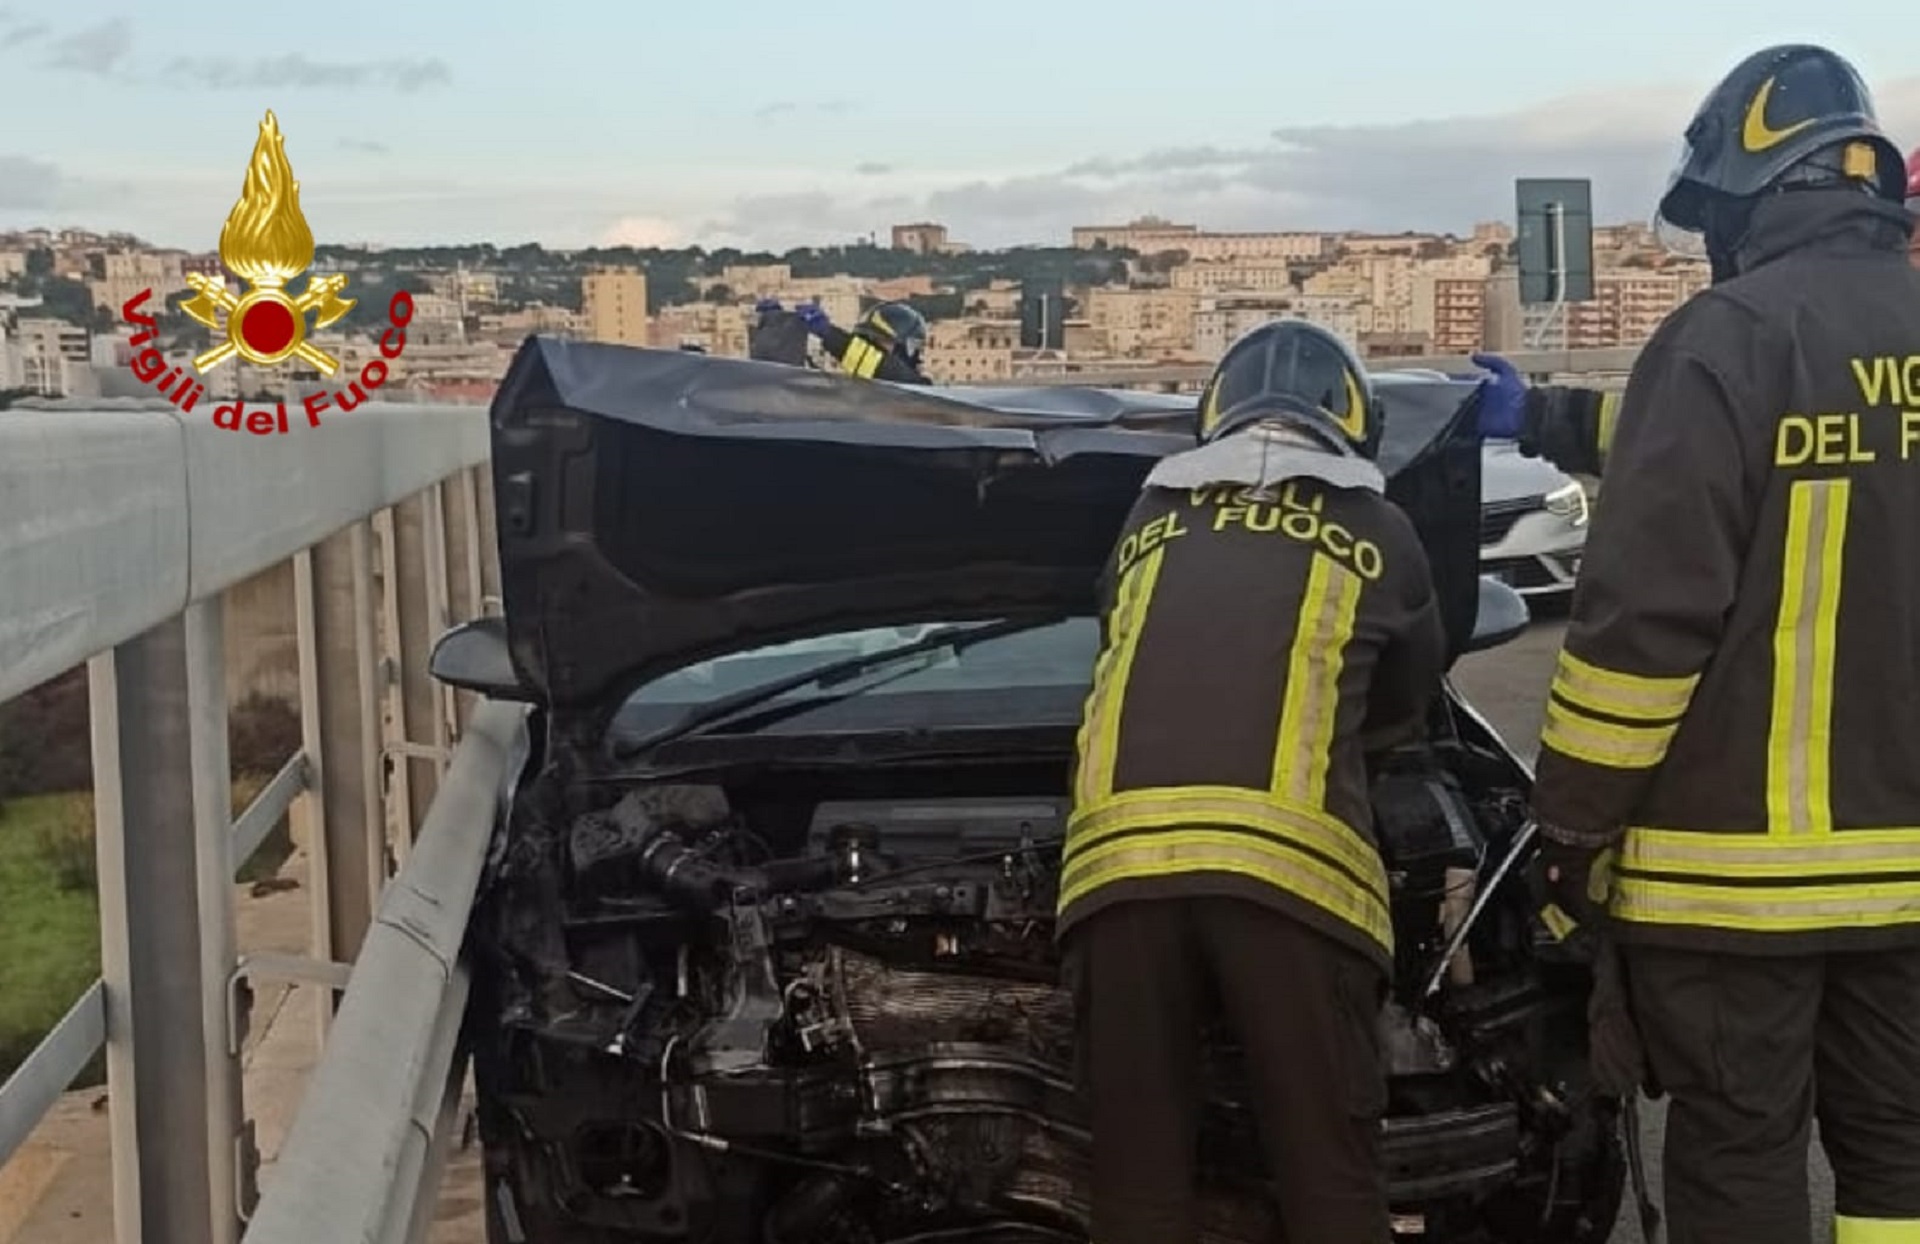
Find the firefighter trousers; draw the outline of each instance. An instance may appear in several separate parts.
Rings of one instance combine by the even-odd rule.
[[[1196,1162],[1201,1086],[1203,1006],[1215,996],[1246,1055],[1249,1088],[1285,1240],[1292,1244],[1389,1244],[1390,1234],[1385,1182],[1378,1159],[1378,1123],[1387,1103],[1377,1024],[1386,984],[1382,973],[1361,955],[1283,914],[1250,901],[1224,897],[1170,897],[1123,902],[1091,915],[1068,935],[1080,1013],[1085,1087],[1090,1094],[1093,1159],[1091,1239],[1097,1244],[1194,1244],[1198,1240]]]
[[[1920,949],[1775,957],[1759,957],[1646,947],[1626,947],[1629,988],[1653,1076],[1671,1096],[1665,1145],[1664,1191],[1672,1244],[1812,1244],[1807,1161],[1813,1121],[1835,1175],[1836,1244],[1920,1244]]]

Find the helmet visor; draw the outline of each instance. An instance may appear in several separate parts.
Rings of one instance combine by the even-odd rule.
[[[1656,204],[1650,224],[1655,238],[1668,253],[1680,258],[1702,260],[1707,257],[1704,229],[1695,223],[1681,224],[1671,218],[1670,212],[1679,209],[1676,214],[1691,221],[1695,215],[1690,200],[1694,197],[1682,183],[1694,157],[1694,146],[1690,137],[1683,137],[1664,188]]]

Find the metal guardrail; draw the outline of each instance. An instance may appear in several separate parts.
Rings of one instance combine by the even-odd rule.
[[[367,404],[318,428],[264,436],[228,431],[160,402],[38,402],[0,414],[0,701],[89,661],[103,975],[0,1089],[0,1163],[17,1149],[76,1074],[105,1046],[113,1153],[115,1237],[123,1244],[233,1244],[254,1206],[252,1126],[245,1121],[239,1064],[253,983],[276,978],[342,988],[369,923],[395,857],[405,859],[417,819],[402,808],[400,842],[387,833],[396,770],[424,758],[441,774],[459,727],[457,706],[436,696],[425,674],[426,647],[448,623],[450,566],[464,573],[468,617],[498,588],[483,581],[487,418],[483,407]],[[301,691],[302,748],[238,818],[231,816],[224,669],[224,589],[292,558]],[[301,812],[312,854],[307,884],[315,915],[311,956],[239,956],[234,927],[233,875],[289,810]],[[400,705],[381,702],[380,672],[401,689],[435,744],[391,738]],[[429,926],[403,897],[438,894],[407,871],[391,899],[400,927]],[[461,494],[451,512],[464,537],[465,557],[448,557],[447,481]],[[408,600],[387,592],[385,632],[375,602],[381,572]]]
[[[435,1165],[426,1158],[440,1130],[447,1085],[457,1085],[462,1069],[454,1047],[466,996],[466,974],[458,959],[497,805],[497,793],[524,708],[489,702],[476,713],[429,813],[406,868],[388,889],[356,963],[326,1048],[245,1238],[245,1244],[398,1244],[409,1239],[423,1204],[431,1206]]]
[[[266,437],[222,430],[160,402],[104,410],[77,402],[26,405],[0,413],[0,603],[0,702],[13,697],[318,542],[337,531],[488,458],[487,414],[483,407],[365,405],[316,429]]]
[[[1199,388],[1212,372],[1213,364],[1176,364],[1127,367],[1096,363],[1082,368],[1053,371],[1018,378],[1017,383],[1044,386],[1136,387],[1154,386]],[[1637,347],[1564,351],[1515,351],[1502,354],[1520,373],[1539,379],[1564,376],[1607,376],[1628,374],[1639,351]],[[1366,359],[1369,368],[1376,370],[1435,369],[1451,372],[1471,372],[1476,370],[1469,355],[1411,355]]]

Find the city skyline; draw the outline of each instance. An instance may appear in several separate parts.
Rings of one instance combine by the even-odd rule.
[[[839,19],[757,1],[655,13],[587,3],[549,5],[539,23],[503,32],[443,3],[394,10],[370,0],[343,0],[322,28],[278,32],[232,2],[180,0],[168,17],[78,17],[44,0],[0,0],[0,63],[16,98],[61,101],[0,139],[0,228],[68,225],[135,232],[161,245],[210,250],[236,193],[261,113],[278,113],[313,230],[324,240],[402,245],[489,241],[570,248],[619,242],[774,250],[845,243],[905,220],[935,219],[975,246],[1063,243],[1070,225],[1153,213],[1224,229],[1468,230],[1476,220],[1510,218],[1514,176],[1591,177],[1600,219],[1646,219],[1698,96],[1745,52],[1787,38],[1822,40],[1854,59],[1875,89],[1888,132],[1906,147],[1920,143],[1920,80],[1875,11],[1823,11],[1815,24],[1781,0],[1745,5],[1739,26],[1638,0],[1547,17],[1525,4],[1486,0],[1469,15],[1396,0],[1341,10],[1366,47],[1289,56],[1304,34],[1326,42],[1325,24],[1245,0],[1202,0],[1177,11],[1134,0],[1035,7],[985,0],[962,15],[922,8],[892,14],[869,51],[849,59]]]

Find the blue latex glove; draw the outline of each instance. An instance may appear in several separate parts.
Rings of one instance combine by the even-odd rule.
[[[777,298],[763,298],[756,302],[754,309],[756,313],[762,314],[782,311],[783,307],[781,301]]]
[[[827,328],[831,327],[831,320],[820,305],[816,302],[807,302],[798,305],[795,311],[811,334],[821,336]]]
[[[1527,384],[1508,361],[1497,354],[1478,353],[1471,356],[1471,362],[1493,374],[1482,380],[1478,413],[1478,432],[1485,439],[1518,439],[1523,429]]]

